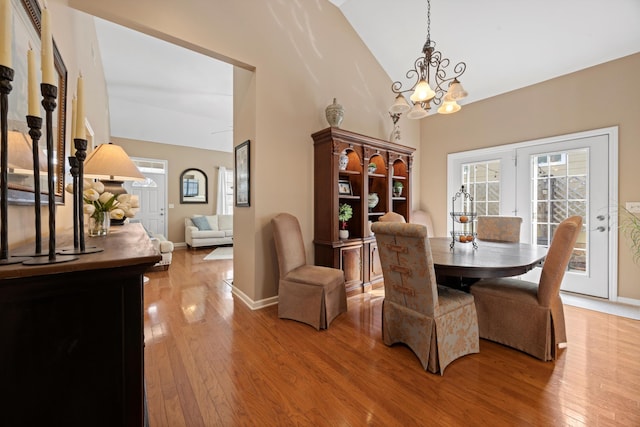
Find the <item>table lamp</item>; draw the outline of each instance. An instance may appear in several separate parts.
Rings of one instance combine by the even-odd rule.
[[[104,185],[106,190],[116,195],[127,193],[122,185],[124,181],[144,181],[145,177],[129,157],[122,147],[110,143],[99,145],[95,150],[88,155],[84,165],[84,178],[98,178]]]

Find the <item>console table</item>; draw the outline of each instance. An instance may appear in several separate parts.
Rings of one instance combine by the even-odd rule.
[[[103,252],[81,255],[77,260],[64,263],[33,266],[16,265],[0,266],[0,401],[2,425],[95,426],[142,426],[144,422],[143,273],[161,259],[140,223],[111,227],[108,237],[86,238],[86,244],[105,248]],[[72,246],[72,235],[58,238],[61,246]],[[11,252],[20,253],[20,247]]]

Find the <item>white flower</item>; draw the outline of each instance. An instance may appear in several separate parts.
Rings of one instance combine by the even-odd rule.
[[[117,201],[121,204],[126,205],[130,205],[131,195],[127,193],[122,193],[117,196]]]
[[[123,212],[124,210],[124,215],[129,218],[133,218],[137,212],[137,209],[133,208],[122,208]]]
[[[83,212],[86,214],[90,216],[94,214],[96,209],[94,208],[96,207],[91,204],[84,204],[83,208]]]
[[[131,207],[134,208],[140,208],[138,195],[131,195],[130,204]]]
[[[125,213],[122,209],[118,208],[117,208],[110,210],[110,218],[120,220],[124,218],[125,214]]]
[[[99,181],[96,181],[92,183],[92,188],[96,190],[99,193],[103,193],[105,189],[103,183]]]
[[[92,188],[94,181],[87,178],[84,178],[83,181],[83,188],[86,189]]]
[[[72,194],[74,193],[74,187],[72,183],[69,183],[65,185],[65,191]]]
[[[100,195],[97,191],[92,188],[87,188],[89,189],[84,190],[83,195],[84,199],[85,199],[90,202],[94,202],[98,200],[100,196]]]
[[[110,199],[114,197],[114,194],[110,192],[103,192],[103,193],[99,195],[98,201],[102,204],[106,204]]]

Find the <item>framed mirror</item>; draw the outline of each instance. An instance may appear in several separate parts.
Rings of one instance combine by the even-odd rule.
[[[204,204],[208,203],[208,184],[207,175],[202,170],[193,168],[191,169],[186,169],[180,176],[180,203],[197,203]]]
[[[40,71],[41,29],[41,11],[37,0],[10,0],[13,18],[12,37],[12,67],[14,71],[14,78],[12,82],[12,90],[9,94],[8,128],[9,136],[8,204],[34,204],[34,192],[33,160],[27,156],[26,160],[20,153],[31,153],[31,139],[26,121],[28,111],[27,52],[30,46],[34,51],[36,69]],[[53,112],[54,154],[55,204],[64,204],[65,152],[66,96],[67,88],[67,70],[54,40],[54,65],[57,75],[57,92],[56,108]],[[41,107],[42,127],[42,135],[38,142],[40,149],[40,186],[42,194],[47,194],[48,190],[47,182],[46,129],[44,108]],[[47,203],[47,197],[41,197],[42,203]],[[41,79],[38,71],[38,92]]]

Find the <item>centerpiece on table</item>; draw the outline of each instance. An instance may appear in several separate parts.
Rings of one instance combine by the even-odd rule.
[[[89,236],[101,236],[106,235],[109,231],[111,220],[121,220],[134,217],[139,207],[139,201],[137,196],[126,193],[116,195],[110,192],[105,191],[104,184],[99,181],[95,181],[85,179],[84,183],[83,202],[83,212],[89,216],[88,227],[88,232]],[[72,185],[67,185],[67,192],[73,192]]]

